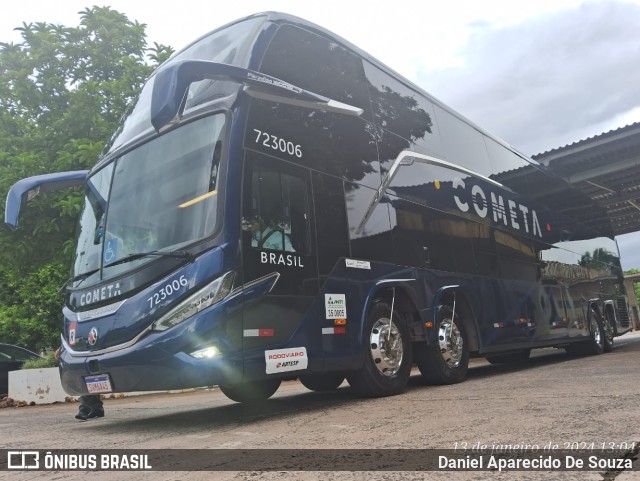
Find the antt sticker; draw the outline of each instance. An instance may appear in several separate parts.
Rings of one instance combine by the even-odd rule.
[[[326,319],[347,319],[346,306],[346,298],[345,294],[325,294],[325,303]]]

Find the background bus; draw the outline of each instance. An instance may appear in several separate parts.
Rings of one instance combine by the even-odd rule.
[[[298,378],[312,390],[335,389],[346,379],[361,395],[382,396],[402,392],[414,361],[430,384],[463,381],[470,356],[485,356],[493,363],[525,360],[534,347],[557,346],[572,352],[600,353],[611,349],[614,337],[630,329],[617,247],[612,238],[545,207],[541,186],[571,191],[562,180],[473,124],[348,42],[304,20],[275,12],[251,16],[214,31],[172,57],[147,82],[136,103],[92,170],[28,178],[16,184],[7,198],[6,221],[15,227],[21,202],[40,191],[83,183],[87,189],[81,217],[72,277],[66,287],[61,375],[64,387],[72,394],[181,388],[217,384],[232,400],[245,401],[269,398],[283,379]]]

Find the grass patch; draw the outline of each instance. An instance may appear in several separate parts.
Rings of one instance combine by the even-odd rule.
[[[43,358],[35,359],[28,360],[23,364],[22,369],[40,369],[54,367],[58,367],[58,362],[55,358],[55,352],[51,352],[46,354]]]

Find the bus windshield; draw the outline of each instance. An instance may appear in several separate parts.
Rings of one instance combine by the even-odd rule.
[[[219,113],[187,124],[158,137],[119,157],[91,176],[87,182],[84,205],[80,218],[73,276],[79,276],[96,271],[91,277],[94,281],[109,278],[149,261],[151,257],[133,257],[130,262],[116,262],[129,256],[145,252],[178,249],[214,233],[217,223],[218,175],[220,167],[225,121],[225,115]]]

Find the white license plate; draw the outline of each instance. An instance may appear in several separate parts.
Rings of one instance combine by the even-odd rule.
[[[92,394],[103,393],[107,393],[112,392],[112,388],[108,374],[100,374],[100,375],[85,377],[85,381],[88,391]]]

